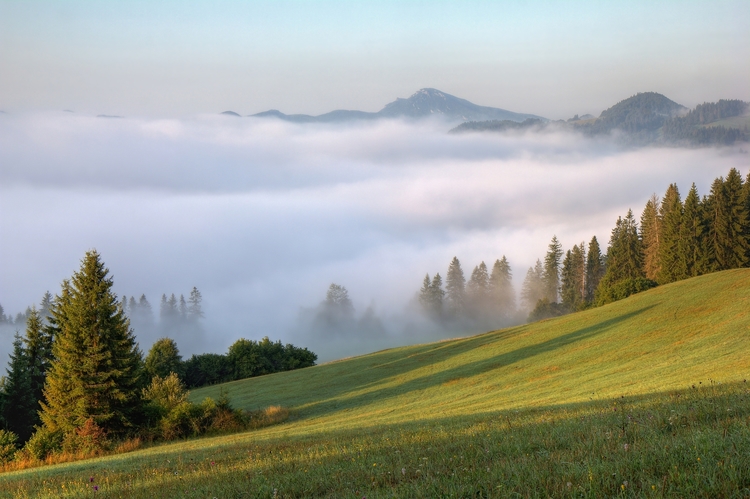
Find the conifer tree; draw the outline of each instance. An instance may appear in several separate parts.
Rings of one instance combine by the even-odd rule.
[[[680,265],[685,271],[686,277],[692,277],[700,275],[707,271],[707,261],[705,253],[705,243],[703,221],[700,200],[695,184],[693,183],[691,188],[685,199],[682,216],[680,241],[679,243],[678,252],[682,261]]]
[[[568,310],[574,311],[582,307],[585,301],[585,287],[586,265],[585,250],[584,245],[582,242],[566,252],[566,256],[563,262],[563,267],[561,275],[562,284],[561,287],[561,293],[562,303],[566,306]]]
[[[178,310],[179,312],[180,322],[184,324],[188,318],[188,306],[183,294],[180,295]]]
[[[512,283],[512,270],[504,254],[501,259],[495,261],[490,278],[490,292],[493,306],[501,318],[508,319],[515,313],[516,307],[516,298]]]
[[[729,173],[726,180],[720,177],[714,181],[706,207],[708,227],[708,248],[712,270],[718,271],[741,267],[747,264],[750,245],[746,237],[748,218],[743,197],[743,183],[739,172],[733,168]]]
[[[430,314],[431,298],[431,280],[428,272],[424,278],[422,287],[419,293],[419,301],[422,308],[426,313]]]
[[[16,434],[21,442],[25,442],[31,436],[35,419],[35,413],[38,408],[37,401],[33,395],[31,374],[29,370],[29,362],[22,344],[21,336],[17,332],[14,337],[13,348],[4,382],[2,402],[2,414],[7,430],[11,431]]]
[[[449,266],[446,278],[446,297],[449,313],[456,318],[462,316],[465,312],[465,278],[459,261],[455,255]]]
[[[438,272],[431,281],[429,274],[426,274],[423,282],[423,286],[420,290],[419,301],[425,313],[430,317],[434,319],[440,319],[442,312],[442,303],[444,292],[442,289],[442,280]]]
[[[648,279],[656,280],[660,270],[659,259],[662,220],[659,211],[660,201],[657,195],[653,194],[647,203],[641,217],[641,237],[643,245],[644,257],[644,273]]]
[[[137,315],[138,317],[138,303],[135,298],[135,296],[131,296],[128,301],[128,306],[127,308],[128,312],[128,316],[131,320],[132,323]]]
[[[562,247],[556,236],[553,237],[548,247],[544,262],[544,272],[543,277],[545,289],[545,297],[551,302],[557,302],[560,285],[560,269],[563,252]]]
[[[467,285],[467,309],[476,316],[483,316],[490,309],[489,276],[486,264],[482,261],[479,265],[475,267]]]
[[[188,301],[188,319],[194,322],[196,322],[205,316],[202,310],[202,296],[199,290],[195,287],[193,287],[190,294]]]
[[[430,302],[430,308],[435,318],[441,319],[443,314],[443,304],[445,292],[442,288],[442,279],[439,273],[436,273],[430,285],[430,292],[429,296]]]
[[[544,279],[544,268],[540,260],[537,260],[535,266],[528,269],[522,288],[521,297],[524,304],[527,310],[533,309],[536,305],[538,301],[544,299],[546,295]]]
[[[32,311],[27,321],[26,332],[23,339],[25,355],[28,365],[31,394],[35,402],[33,412],[30,416],[31,424],[36,425],[40,423],[38,415],[38,402],[43,400],[43,390],[47,372],[52,360],[52,350],[53,340],[51,328],[44,326],[42,316],[33,306]]]
[[[600,281],[604,274],[605,269],[604,260],[597,238],[593,236],[589,244],[586,262],[585,293],[585,302],[592,303],[595,298],[595,293]]]
[[[638,228],[632,210],[628,210],[626,217],[618,219],[612,233],[606,259],[606,269],[597,289],[596,294],[597,304],[601,305],[647,289],[656,285],[653,281],[647,279],[643,270],[643,255],[641,242],[638,232]]]
[[[45,382],[41,416],[42,422],[47,432],[71,435],[90,420],[107,434],[122,434],[132,428],[133,419],[141,403],[139,394],[142,357],[129,324],[112,290],[113,282],[98,253],[94,250],[86,253],[80,268],[69,281],[64,281],[61,292],[52,310],[52,323],[55,330],[53,357]]]
[[[680,241],[682,234],[681,225],[683,217],[683,207],[677,185],[672,183],[668,188],[662,201],[659,214],[662,221],[661,234],[661,242],[659,248],[659,269],[656,281],[660,284],[664,284],[677,281],[687,277],[686,260],[679,251],[685,247]]]
[[[39,313],[42,320],[46,320],[49,318],[51,309],[53,304],[53,298],[52,294],[48,291],[46,291],[42,298],[40,305]]]

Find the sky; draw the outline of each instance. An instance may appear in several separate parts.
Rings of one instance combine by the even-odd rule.
[[[289,113],[321,113],[338,108],[376,111],[386,103],[430,86],[477,103],[556,119],[600,111],[639,91],[658,91],[687,106],[723,98],[750,99],[750,14],[744,2],[117,2],[0,2],[0,7],[0,156],[0,304],[13,315],[38,302],[46,290],[58,294],[61,282],[77,270],[85,251],[96,248],[111,271],[119,297],[145,294],[156,310],[162,293],[188,296],[194,285],[204,294],[204,334],[176,339],[183,354],[223,351],[238,338],[270,338],[310,347],[323,361],[388,346],[433,340],[467,331],[439,331],[414,312],[414,297],[426,274],[445,273],[453,256],[459,257],[467,277],[475,265],[508,256],[516,288],[555,234],[566,249],[596,236],[604,247],[617,218],[632,208],[638,217],[651,193],[662,194],[673,181],[686,194],[692,182],[706,195],[712,180],[736,166],[746,177],[750,163],[743,149],[625,148],[612,136],[592,139],[565,132],[449,135],[447,123],[384,121],[338,125],[298,125],[272,120],[220,116],[228,108],[244,115],[273,108]],[[369,307],[385,326],[384,338],[374,340],[311,337],[304,319],[322,301],[331,282],[347,287],[359,318]],[[0,330],[0,358],[6,358],[14,330]],[[146,352],[157,336],[141,333],[139,341]],[[124,116],[119,119],[97,118],[100,114]]]
[[[433,87],[476,103],[560,120],[584,113],[596,114],[636,92],[657,91],[688,107],[722,98],[750,99],[750,12],[745,1],[516,2],[328,1],[160,1],[31,1],[0,1],[0,109],[7,111],[68,109],[91,114],[160,117],[181,117],[232,110],[244,115],[277,108],[287,113],[319,114],[335,109],[377,110],[398,97],[406,98],[420,88]]]

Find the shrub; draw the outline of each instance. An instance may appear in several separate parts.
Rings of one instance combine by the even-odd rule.
[[[543,319],[561,316],[571,312],[563,303],[550,302],[548,299],[544,298],[539,300],[534,308],[529,315],[527,321],[532,322]]]
[[[65,435],[62,441],[62,451],[70,453],[79,453],[85,455],[90,455],[97,454],[109,447],[109,442],[107,438],[106,431],[95,422],[93,418],[88,418],[81,427],[77,428],[74,432]]]
[[[43,426],[37,428],[35,432],[32,436],[26,443],[23,449],[30,457],[39,460],[43,460],[50,454],[58,451],[62,449],[63,434],[59,431],[52,431]]]
[[[0,463],[5,463],[12,460],[17,450],[17,444],[18,438],[16,434],[10,431],[0,430]]]
[[[597,305],[599,306],[626,298],[631,295],[656,287],[657,283],[655,281],[641,277],[636,277],[622,280],[614,284],[601,286],[597,291]]]

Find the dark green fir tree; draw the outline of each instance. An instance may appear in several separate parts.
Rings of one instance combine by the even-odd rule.
[[[70,281],[63,282],[62,290],[52,310],[52,321],[55,331],[52,360],[45,382],[41,416],[43,426],[50,434],[71,435],[90,420],[109,435],[123,435],[133,428],[134,420],[140,408],[140,379],[142,367],[142,357],[127,319],[112,289],[113,282],[98,253],[94,250],[86,253],[82,261],[80,270],[73,275]]]
[[[32,433],[38,408],[37,401],[33,396],[32,387],[32,378],[29,369],[29,362],[20,335],[16,333],[13,344],[13,348],[5,379],[2,401],[2,414],[6,429],[16,434],[21,443],[29,439]]]

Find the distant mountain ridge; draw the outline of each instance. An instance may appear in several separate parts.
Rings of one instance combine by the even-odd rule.
[[[436,116],[452,122],[480,121],[489,120],[503,120],[521,122],[527,119],[548,120],[542,117],[530,114],[518,113],[498,108],[477,105],[465,100],[432,88],[422,88],[406,99],[398,98],[377,112],[368,112],[353,110],[337,110],[317,116],[301,114],[293,114],[289,115],[276,110],[271,110],[251,115],[257,118],[274,118],[297,123],[330,123],[360,120],[373,120],[387,118],[397,118],[417,120]],[[238,114],[231,111],[224,111],[224,115],[234,115]]]
[[[739,100],[720,100],[715,103],[704,103],[691,110],[655,92],[642,92],[623,100],[602,112],[598,118],[591,116],[575,117],[568,120],[549,121],[527,120],[520,123],[503,120],[467,121],[453,128],[449,133],[482,132],[502,132],[513,130],[556,128],[580,131],[589,137],[617,132],[619,142],[631,145],[648,145],[653,144],[693,146],[724,145],[750,140],[750,104]]]

